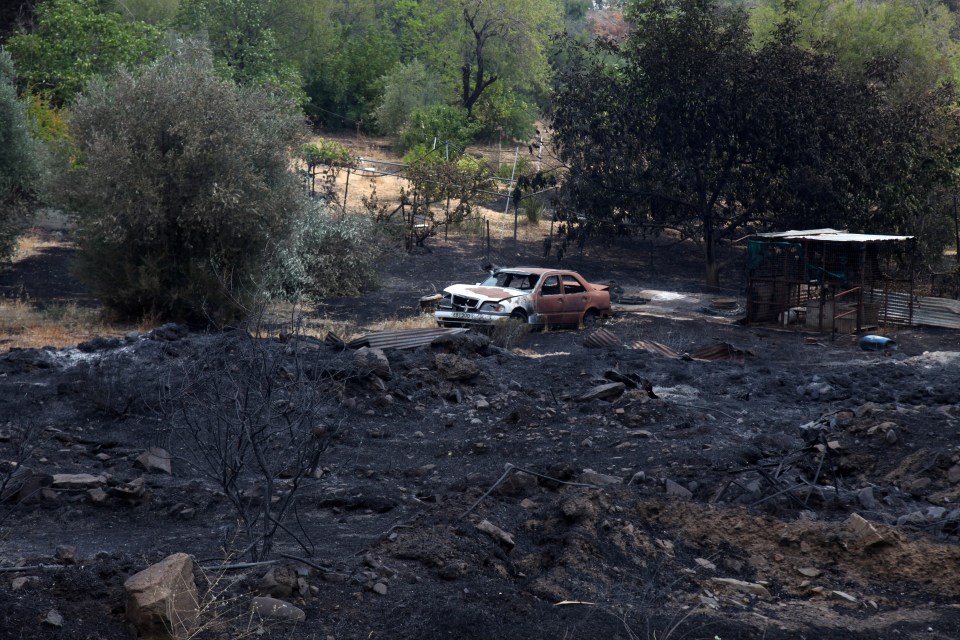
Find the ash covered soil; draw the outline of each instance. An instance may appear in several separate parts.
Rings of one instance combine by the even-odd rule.
[[[654,306],[619,314],[604,326],[621,344],[587,349],[582,331],[528,333],[505,347],[471,332],[410,350],[385,350],[385,360],[285,334],[254,341],[245,332],[200,333],[169,325],[142,335],[98,339],[71,349],[15,350],[0,355],[0,460],[4,461],[0,516],[0,638],[128,638],[136,635],[124,616],[125,578],[174,552],[191,554],[203,603],[197,637],[354,638],[960,638],[960,447],[960,335],[931,329],[900,329],[893,355],[861,351],[850,336],[808,345],[800,333],[742,325],[704,313],[653,312]],[[247,562],[246,539],[228,495],[200,470],[188,430],[211,427],[181,409],[187,389],[195,406],[225,379],[237,381],[251,360],[271,363],[263,376],[310,383],[310,402],[274,414],[293,417],[309,405],[308,429],[322,444],[276,537],[270,565],[217,568]],[[417,300],[478,263],[468,253],[445,246],[399,263],[386,287],[366,300],[328,300],[322,313],[363,317],[411,312]],[[304,610],[306,619],[294,625],[261,622],[250,615],[250,600],[265,588]],[[675,359],[630,346],[640,339],[661,342],[681,353],[724,342],[750,353],[737,361]],[[172,473],[144,468],[141,455],[152,446],[172,455]],[[616,268],[588,257],[574,268],[598,281]],[[627,291],[651,286],[626,268],[616,274]],[[257,504],[259,480],[243,476],[245,506]],[[264,587],[264,573],[285,566],[294,579]],[[207,402],[226,420],[237,396]],[[278,478],[277,495],[284,500],[294,481]]]

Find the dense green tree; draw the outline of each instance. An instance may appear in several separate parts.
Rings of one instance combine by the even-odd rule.
[[[28,121],[26,105],[18,99],[14,84],[15,72],[13,62],[6,51],[0,50],[0,259],[8,258],[14,253],[22,220],[32,204],[36,202],[43,163],[41,145],[32,137]]]
[[[33,92],[42,93],[50,97],[55,106],[67,105],[90,79],[99,74],[108,73],[121,66],[132,67],[157,58],[164,50],[161,42],[162,34],[160,30],[144,23],[126,21],[119,14],[101,11],[96,0],[45,0],[36,6],[36,26],[32,31],[19,33],[9,38],[6,45],[16,62],[21,80]]]
[[[256,291],[270,257],[289,235],[291,225],[302,208],[302,194],[290,162],[290,152],[303,133],[301,119],[289,111],[289,104],[257,88],[239,86],[216,76],[209,51],[191,45],[136,75],[123,70],[107,81],[94,81],[72,110],[71,127],[78,156],[75,167],[63,178],[60,187],[64,208],[76,219],[80,254],[78,272],[107,307],[126,316],[153,314],[164,318],[221,323],[237,319]]]
[[[600,220],[655,222],[670,225],[703,244],[707,284],[719,284],[718,244],[764,224],[850,224],[876,232],[904,230],[903,201],[923,203],[944,175],[954,145],[950,90],[935,90],[895,104],[884,99],[884,78],[859,79],[840,72],[832,57],[797,46],[795,25],[786,21],[762,49],[754,49],[745,11],[719,8],[714,0],[651,0],[634,4],[628,15],[637,28],[623,44],[605,43],[582,50],[582,57],[559,81],[554,122],[559,154],[571,169],[564,191],[572,207]]]
[[[261,87],[278,92],[303,103],[302,78],[296,65],[280,58],[277,38],[268,21],[269,4],[255,0],[181,0],[176,21],[179,30],[191,35],[199,34],[206,37],[213,52],[215,64],[222,77],[228,78],[240,85]]]

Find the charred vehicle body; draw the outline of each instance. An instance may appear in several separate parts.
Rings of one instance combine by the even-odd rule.
[[[609,286],[589,283],[574,271],[519,267],[493,270],[487,279],[476,285],[456,284],[445,288],[435,316],[440,326],[460,326],[491,325],[503,319],[513,319],[537,326],[590,325],[610,315]]]

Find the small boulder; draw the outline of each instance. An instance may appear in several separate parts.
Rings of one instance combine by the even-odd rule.
[[[578,478],[580,482],[599,486],[610,485],[618,485],[623,483],[623,479],[621,477],[600,473],[591,469],[585,468]]]
[[[176,553],[132,576],[125,581],[124,586],[127,593],[126,610],[127,619],[135,626],[144,640],[174,640],[188,635],[198,617],[198,596],[193,574],[193,563],[191,557],[184,553]]]
[[[56,609],[51,609],[47,614],[43,621],[46,625],[59,628],[63,626],[64,622],[63,616]]]
[[[251,603],[251,609],[254,614],[265,620],[270,620],[288,622],[299,622],[305,619],[305,612],[301,609],[285,601],[270,597],[254,597]]]
[[[106,484],[106,477],[102,475],[82,474],[53,474],[52,485],[54,489],[77,490],[85,490],[93,488],[101,487]]]
[[[687,499],[691,499],[693,496],[692,492],[688,489],[669,479],[665,479],[665,490],[667,496]]]
[[[498,543],[509,551],[515,546],[515,541],[511,535],[487,520],[484,520],[475,526],[480,531],[488,535]]]
[[[368,374],[373,374],[382,379],[387,380],[391,378],[392,373],[388,359],[382,349],[378,348],[363,347],[354,352],[354,365],[362,372]]]
[[[56,548],[54,556],[55,560],[61,564],[66,565],[75,565],[78,561],[76,547],[69,545],[61,545]]]
[[[165,450],[159,447],[152,447],[144,452],[136,459],[135,464],[148,472],[156,472],[172,474],[172,459],[170,454]]]
[[[437,353],[435,356],[435,364],[440,373],[446,380],[453,381],[464,381],[473,378],[479,374],[480,370],[479,366],[474,362],[455,354],[449,353]]]
[[[264,575],[261,579],[258,585],[258,590],[263,593],[272,597],[279,598],[290,597],[294,592],[297,587],[297,579],[296,572],[289,566],[272,566]]]
[[[858,540],[861,546],[866,548],[885,543],[886,542],[882,535],[876,530],[872,524],[857,513],[854,513],[847,519],[846,524],[848,528]]]

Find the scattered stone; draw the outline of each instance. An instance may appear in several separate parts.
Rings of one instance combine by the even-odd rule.
[[[455,580],[466,576],[469,572],[469,566],[465,561],[457,560],[445,564],[439,569],[438,574],[441,579],[448,580]]]
[[[106,477],[102,475],[95,476],[91,474],[80,473],[82,474],[53,474],[52,486],[57,489],[74,490],[85,490],[102,486],[106,484]]]
[[[475,408],[478,410],[485,410],[490,408],[490,404],[487,400],[483,399],[478,399],[475,404]]]
[[[665,479],[665,485],[666,495],[668,496],[686,499],[690,499],[694,496],[687,488],[669,479]]]
[[[813,567],[803,567],[796,569],[800,574],[810,578],[814,578],[819,577],[822,573],[821,571]]]
[[[55,627],[62,627],[64,623],[64,619],[62,615],[57,611],[55,609],[51,609],[47,614],[43,621],[47,625]]]
[[[71,545],[60,545],[56,548],[54,556],[55,560],[61,564],[68,565],[73,565],[77,564],[77,555],[76,548]]]
[[[354,366],[366,373],[376,375],[379,379],[388,380],[392,377],[392,373],[389,361],[382,349],[378,348],[363,347],[354,352]]]
[[[125,500],[132,502],[138,502],[145,494],[145,481],[142,477],[109,489],[110,494]]]
[[[626,387],[622,381],[599,385],[594,387],[578,398],[579,401],[584,402],[595,400],[613,400],[619,397],[624,393]]]
[[[896,522],[897,526],[901,526],[910,525],[920,527],[926,525],[928,521],[924,513],[920,511],[915,511],[899,517]]]
[[[455,354],[449,353],[437,353],[435,356],[435,365],[444,378],[450,381],[463,381],[468,380],[478,375],[480,371],[479,366],[474,362]]]
[[[704,558],[696,558],[694,562],[702,568],[712,571],[716,571],[716,565],[710,561]]]
[[[960,483],[960,464],[953,465],[948,471],[947,474],[948,481],[953,484],[957,484]]]
[[[487,520],[484,520],[475,526],[480,531],[487,534],[502,546],[509,550],[516,546],[512,536]]]
[[[289,622],[299,622],[305,619],[305,612],[301,609],[291,604],[281,600],[270,597],[254,597],[251,603],[251,611],[262,619],[266,619]]]
[[[198,601],[197,590],[193,575],[193,562],[188,554],[176,553],[130,577],[123,583],[127,593],[126,610],[127,619],[136,627],[144,640],[172,640],[189,634],[198,616]]]
[[[386,583],[382,582],[378,582],[373,585],[372,590],[374,592],[381,596],[386,595],[388,591],[388,587]]]
[[[701,605],[716,610],[720,609],[719,602],[716,598],[708,596],[701,595],[699,598]]]
[[[102,504],[106,502],[108,498],[108,494],[101,488],[97,487],[92,489],[87,490],[87,493],[90,498],[90,501],[94,504]]]
[[[538,504],[532,500],[528,498],[524,498],[520,503],[520,507],[527,510],[534,509]]]
[[[646,481],[646,475],[644,471],[638,471],[632,475],[630,480],[628,481],[627,485],[640,484]]]
[[[630,437],[643,438],[652,438],[653,436],[652,432],[644,429],[638,429],[636,430],[627,431],[626,435]]]
[[[588,468],[583,470],[579,477],[580,482],[599,486],[618,485],[623,483],[623,479],[617,476],[600,473]]]
[[[886,433],[884,437],[885,441],[892,446],[898,442],[898,436],[896,430],[890,428]]]
[[[715,584],[727,586],[741,592],[748,593],[764,598],[770,598],[772,597],[768,589],[763,585],[730,578],[711,578],[710,581]]]
[[[935,522],[943,518],[947,511],[946,508],[938,506],[932,506],[927,508],[924,515],[929,522]]]
[[[172,459],[170,453],[159,447],[152,447],[144,452],[136,459],[135,464],[148,472],[154,471],[168,474],[172,474]]]
[[[109,461],[112,457],[110,455],[103,452],[99,452],[95,457],[98,461],[103,462]]]
[[[13,579],[11,582],[11,591],[19,591],[28,587],[36,587],[40,585],[40,579],[36,576],[21,576]]]
[[[261,578],[257,586],[260,592],[272,597],[279,598],[290,597],[294,592],[297,586],[297,577],[295,572],[291,567],[283,565],[274,565]]]
[[[871,487],[865,487],[858,492],[857,498],[859,503],[864,509],[871,511],[877,509],[877,502],[875,498],[873,488]]]
[[[588,448],[592,447],[593,443],[592,439],[588,437],[584,439],[581,443],[581,447]]]
[[[844,592],[836,590],[832,590],[830,593],[832,596],[852,603],[856,603],[857,599],[851,595]]]
[[[857,538],[861,546],[866,548],[885,543],[886,542],[882,535],[875,529],[873,525],[857,513],[853,513],[846,521],[846,525]]]

